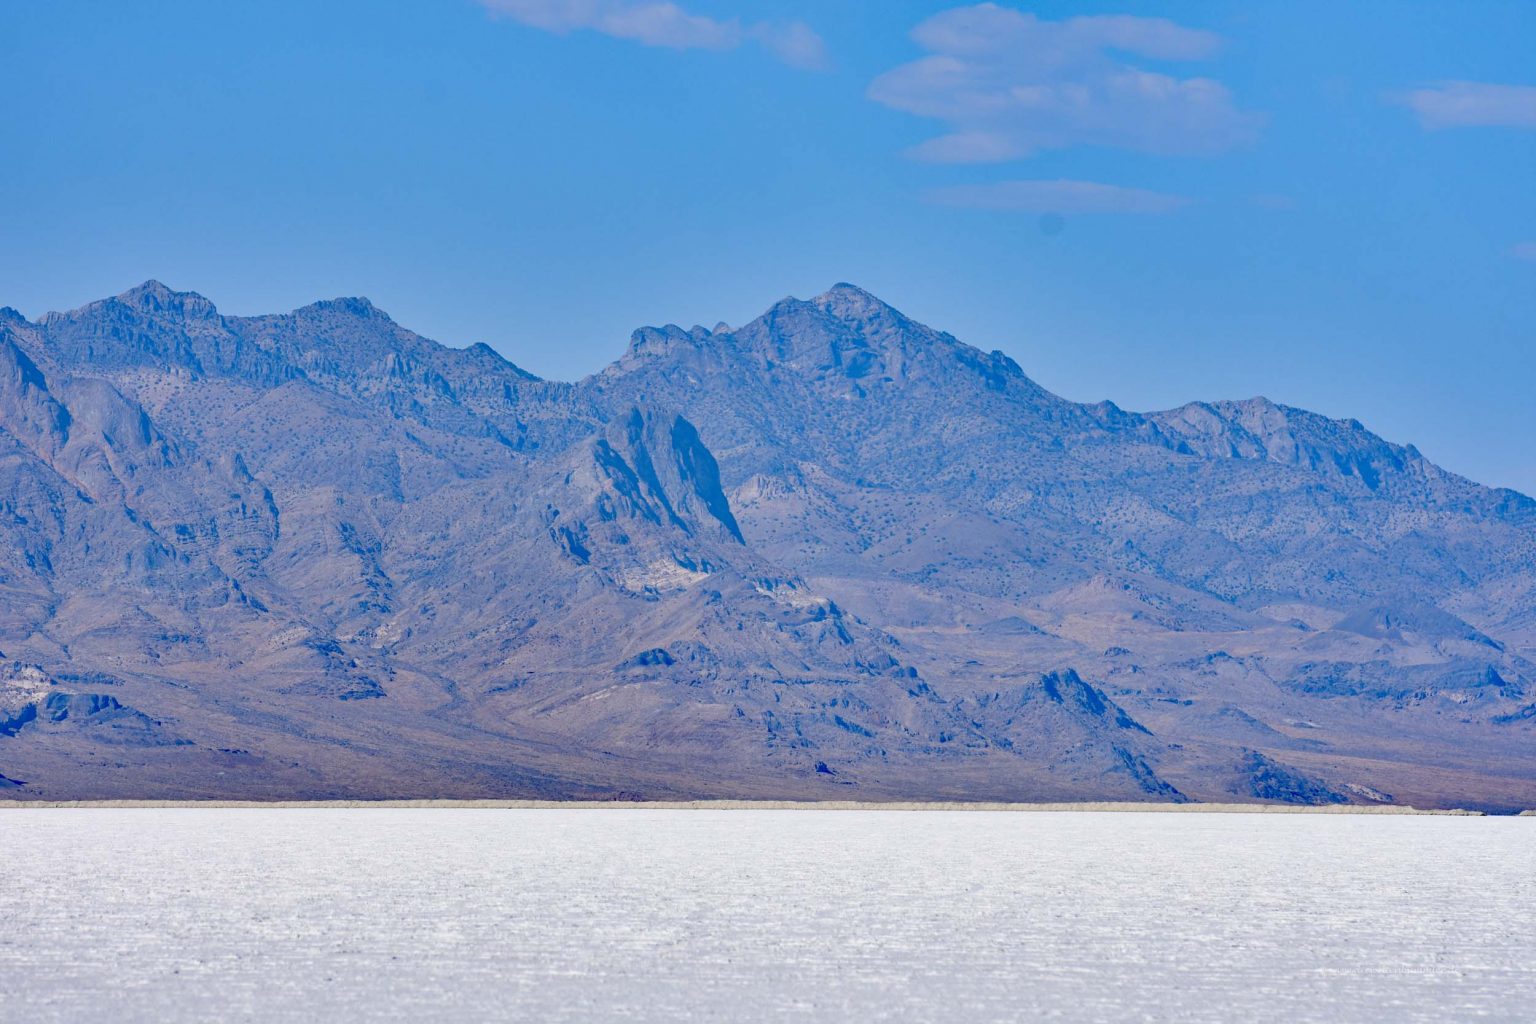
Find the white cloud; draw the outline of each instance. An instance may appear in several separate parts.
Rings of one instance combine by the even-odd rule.
[[[493,14],[506,17],[535,28],[562,34],[580,30],[589,30],[654,47],[680,49],[733,50],[751,40],[788,65],[812,70],[826,66],[825,44],[819,35],[803,22],[761,22],[744,24],[738,19],[722,20],[689,13],[671,0],[477,0]]]
[[[941,205],[1020,212],[1065,214],[1090,213],[1165,213],[1186,205],[1190,200],[1179,195],[1088,181],[1057,179],[1053,180],[1020,180],[951,186],[934,189],[924,194],[927,201]]]
[[[1524,242],[1514,245],[1510,250],[1510,255],[1517,259],[1536,262],[1536,242]]]
[[[917,146],[911,155],[939,162],[998,162],[1026,157],[1038,151],[1083,144],[1112,146],[1157,153],[1219,152],[1252,138],[1260,119],[1237,109],[1229,89],[1211,78],[1178,78],[1126,62],[1125,55],[1160,61],[1190,61],[1212,56],[1222,43],[1218,36],[1164,19],[1129,16],[1082,16],[1053,22],[990,2],[941,12],[917,26],[911,35],[930,55],[888,71],[870,84],[869,97],[889,107],[947,123],[950,132]]]
[[[785,22],[760,22],[749,28],[750,35],[768,51],[790,66],[810,70],[819,70],[828,67],[829,61],[824,41],[810,26],[800,21]]]
[[[1505,127],[1536,128],[1536,86],[1505,85],[1465,81],[1450,81],[1408,92],[1395,99],[1415,111],[1425,129],[1438,129],[1450,127]]]

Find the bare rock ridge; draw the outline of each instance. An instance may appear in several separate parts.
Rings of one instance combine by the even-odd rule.
[[[744,326],[642,328],[613,366],[577,384],[538,380],[484,345],[450,349],[401,327],[365,299],[334,299],[275,316],[226,317],[207,298],[154,283],[36,322],[0,309],[0,785],[7,799],[509,797],[1254,801],[1522,808],[1536,801],[1536,501],[1464,480],[1359,425],[1252,398],[1149,413],[1069,402],[1039,387],[1014,360],[926,327],[852,284],[779,304]]]

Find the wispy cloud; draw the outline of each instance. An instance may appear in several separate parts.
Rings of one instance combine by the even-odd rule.
[[[787,65],[806,70],[824,70],[830,63],[825,42],[815,30],[802,21],[784,22],[759,22],[748,27],[747,34],[755,41]]]
[[[924,197],[928,202],[940,205],[1018,212],[1067,214],[1092,213],[1128,213],[1149,214],[1166,213],[1188,204],[1187,197],[1148,190],[1080,180],[1057,179],[1053,180],[1020,180],[941,187],[928,191]]]
[[[1514,258],[1527,261],[1536,262],[1536,242],[1522,242],[1511,247],[1510,254]]]
[[[1257,131],[1259,117],[1238,110],[1229,89],[1211,78],[1178,78],[1131,64],[1125,56],[1161,61],[1192,61],[1212,56],[1222,44],[1218,36],[1164,19],[1129,16],[1083,16],[1052,22],[992,2],[945,11],[919,24],[911,35],[930,55],[888,71],[870,84],[869,97],[886,106],[946,123],[950,131],[913,149],[918,159],[960,163],[1001,162],[1025,157],[1042,150],[1085,144],[1111,146],[1157,153],[1200,153],[1220,151],[1249,140]]]
[[[494,15],[507,17],[531,27],[562,34],[585,29],[648,46],[678,49],[733,50],[749,42],[756,43],[788,65],[805,69],[818,69],[827,66],[826,46],[818,33],[801,21],[744,23],[738,19],[722,20],[690,13],[669,0],[477,0]]]
[[[1503,127],[1536,128],[1536,86],[1510,85],[1465,81],[1448,81],[1395,96],[1396,101],[1412,109],[1425,129],[1440,129],[1454,127]]]

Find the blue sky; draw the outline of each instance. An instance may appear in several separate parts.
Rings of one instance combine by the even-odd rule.
[[[150,276],[209,295],[228,313],[272,312],[334,295],[365,294],[407,326],[454,345],[484,340],[537,374],[570,379],[600,369],[640,323],[744,322],[787,293],[808,296],[845,279],[978,346],[1006,350],[1037,380],[1066,396],[1142,409],[1256,394],[1362,422],[1473,478],[1536,492],[1536,5],[1526,2],[963,4],[909,0],[438,0],[294,2],[6,0],[0,8],[0,301],[33,316],[122,290]]]

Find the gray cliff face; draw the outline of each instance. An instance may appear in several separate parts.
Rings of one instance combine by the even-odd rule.
[[[664,796],[1345,801],[1512,807],[1536,802],[1536,502],[1458,478],[1362,427],[1252,398],[1147,414],[1065,401],[1041,389],[1012,361],[931,330],[848,284],[809,301],[787,299],[743,328],[644,328],[616,364],[577,385],[538,380],[484,346],[449,349],[400,327],[364,299],[338,299],[277,316],[226,318],[206,299],[155,283],[39,322],[0,311],[0,770],[9,797]]]

